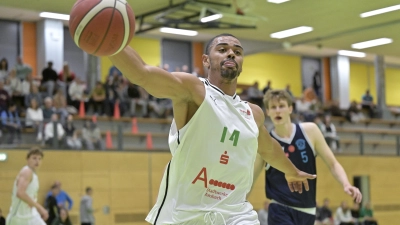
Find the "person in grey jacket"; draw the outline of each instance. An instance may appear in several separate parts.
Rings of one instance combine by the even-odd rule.
[[[92,193],[93,191],[91,187],[87,187],[86,190],[86,195],[85,195],[81,198],[80,207],[80,217],[81,225],[94,225],[95,220],[93,215],[94,211],[92,203]]]

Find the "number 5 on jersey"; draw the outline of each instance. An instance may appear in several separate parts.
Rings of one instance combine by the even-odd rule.
[[[236,130],[234,130],[229,139],[231,141],[233,141],[233,146],[237,146],[238,141],[239,139],[240,131]],[[225,141],[225,139],[227,135],[228,130],[227,127],[224,127],[220,141],[220,142],[224,143]]]

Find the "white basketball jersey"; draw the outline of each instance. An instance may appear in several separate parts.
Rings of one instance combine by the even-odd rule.
[[[25,218],[28,219],[36,216],[39,215],[35,207],[31,207],[26,203],[17,197],[17,178],[14,183],[12,195],[12,199],[9,216],[11,220],[14,216],[15,217],[23,219]],[[39,183],[38,176],[33,171],[32,179],[26,190],[26,194],[29,196],[36,202],[39,188]],[[24,168],[28,167],[29,166],[25,166]]]
[[[246,194],[250,191],[253,180],[253,168],[258,146],[258,128],[251,109],[247,102],[241,101],[238,95],[230,96],[225,94],[217,87],[211,84],[205,79],[200,78],[204,84],[206,92],[204,100],[192,118],[183,128],[178,131],[173,120],[169,136],[169,146],[173,157],[167,167],[162,180],[157,201],[146,220],[153,224],[181,224],[196,218],[202,217],[209,212],[217,213],[224,216],[226,221],[230,218],[248,214],[254,209],[246,200]]]

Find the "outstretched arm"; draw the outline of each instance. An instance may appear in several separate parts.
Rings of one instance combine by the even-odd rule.
[[[349,181],[345,171],[341,164],[337,161],[334,155],[329,147],[326,142],[321,132],[318,128],[314,123],[304,123],[303,125],[307,133],[312,139],[314,142],[315,149],[317,153],[322,159],[328,167],[336,180],[342,185],[345,192],[351,196],[356,202],[360,203],[362,199],[362,195],[358,188],[351,185]]]
[[[204,97],[204,93],[202,96],[197,96],[205,90],[200,80],[193,76],[182,73],[176,73],[172,74],[160,68],[152,66],[146,64],[135,50],[128,46],[127,46],[118,54],[109,57],[112,62],[123,74],[129,81],[142,87],[153,96],[161,98],[169,98],[173,100],[194,100],[197,102],[201,103]]]

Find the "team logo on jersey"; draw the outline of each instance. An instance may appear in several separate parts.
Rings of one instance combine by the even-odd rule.
[[[304,150],[306,147],[305,140],[304,139],[300,139],[295,142],[295,143],[298,149],[300,150]]]
[[[206,190],[206,192],[204,196],[217,200],[221,200],[228,196],[229,191],[234,191],[236,187],[235,186],[235,185],[221,180],[211,179],[208,180],[207,175],[207,171],[206,167],[203,167],[200,171],[199,173],[192,182],[192,184],[194,184],[198,181],[202,181]],[[214,186],[214,188],[218,187],[220,189],[212,189]]]
[[[214,101],[215,105],[218,105],[216,101],[217,99],[211,95],[210,94],[210,98]]]
[[[251,114],[250,110],[246,109],[248,110],[239,109],[240,112],[242,116],[246,118],[247,119],[251,119]]]
[[[227,151],[225,151],[224,154],[222,154],[220,158],[220,163],[222,164],[226,164],[224,165],[228,164],[229,160],[229,156],[227,155]]]

